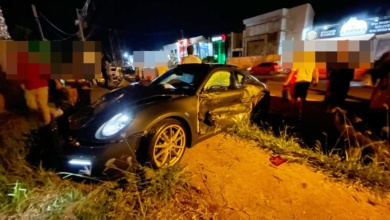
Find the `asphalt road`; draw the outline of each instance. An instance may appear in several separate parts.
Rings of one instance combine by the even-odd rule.
[[[365,87],[363,81],[351,81],[351,87],[349,91],[347,101],[365,101],[370,100],[373,89],[372,87]],[[287,76],[283,74],[272,76],[258,76],[257,78],[266,83],[271,91],[271,96],[281,97],[281,91],[282,85],[286,77]],[[322,101],[326,90],[326,81],[321,79],[316,87],[310,86],[307,99],[309,101]]]

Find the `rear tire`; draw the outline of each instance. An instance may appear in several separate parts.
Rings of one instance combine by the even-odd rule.
[[[165,119],[155,125],[151,130],[147,138],[147,159],[146,163],[150,164],[154,168],[168,167],[176,164],[180,161],[184,154],[186,148],[187,136],[186,130],[184,125],[179,121],[175,119]]]

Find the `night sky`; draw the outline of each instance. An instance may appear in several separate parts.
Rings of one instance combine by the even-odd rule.
[[[160,0],[141,0],[137,2],[132,0],[90,0],[89,10],[86,18],[88,27],[85,31],[86,40],[103,40],[103,47],[108,49],[110,41],[124,50],[131,52],[135,50],[159,50],[164,45],[175,42],[183,36],[187,38],[199,36],[209,37],[223,33],[240,32],[245,28],[242,20],[283,8],[289,8],[310,2],[316,14],[314,24],[340,23],[344,19],[353,15],[380,16],[390,15],[390,0],[358,0],[354,1],[346,0],[333,1],[315,0],[311,1],[291,0],[256,1],[250,0],[230,1],[222,0],[206,1],[202,0],[194,1]],[[31,3],[35,4],[40,16],[40,21],[45,38],[52,41],[57,40],[78,40],[77,36],[73,35],[79,30],[75,24],[76,14],[76,8],[82,8],[87,0],[0,0],[0,5],[12,36],[16,25],[27,27],[32,30],[29,40],[40,40],[37,24],[32,14]]]

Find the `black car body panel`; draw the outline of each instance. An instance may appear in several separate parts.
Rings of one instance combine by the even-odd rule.
[[[56,148],[59,155],[67,161],[74,159],[85,159],[92,160],[94,164],[98,164],[93,173],[102,171],[105,163],[112,157],[119,158],[125,158],[132,157],[139,152],[139,147],[148,147],[141,144],[149,134],[152,128],[164,119],[173,118],[179,121],[186,131],[186,146],[189,147],[242,120],[249,120],[255,108],[261,104],[262,111],[267,112],[269,107],[269,92],[265,84],[246,73],[240,71],[233,66],[227,65],[191,64],[181,64],[158,77],[146,86],[137,83],[110,91],[92,104],[79,110],[63,119],[54,129],[61,138]]]

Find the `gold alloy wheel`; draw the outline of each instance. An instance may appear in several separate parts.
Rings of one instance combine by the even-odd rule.
[[[180,125],[174,124],[163,128],[159,133],[154,144],[153,155],[153,159],[157,167],[171,166],[177,163],[182,157],[185,150],[186,140],[186,134],[183,128]]]

